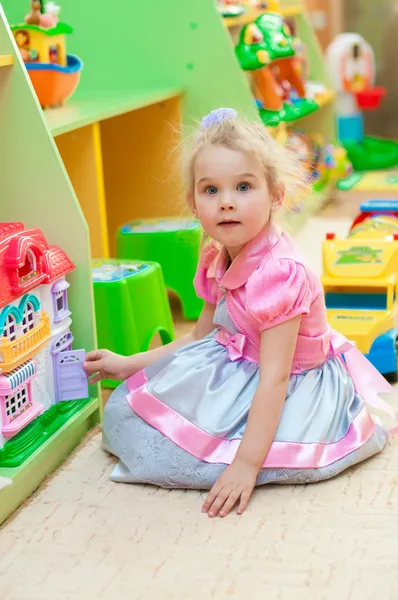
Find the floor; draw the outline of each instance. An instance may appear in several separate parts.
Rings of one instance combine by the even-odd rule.
[[[306,486],[273,486],[257,490],[246,514],[239,518],[233,515],[224,520],[210,520],[199,512],[204,495],[197,492],[166,491],[147,486],[118,485],[108,481],[113,460],[99,449],[100,433],[94,430],[70,458],[0,530],[0,600],[193,600],[249,598],[255,600],[372,600],[378,595],[385,600],[396,600],[398,587],[398,440],[392,438],[383,454],[328,482]],[[310,220],[298,236],[299,244],[316,269],[320,270],[320,244],[327,230],[344,235],[363,194],[338,195],[334,204],[325,207],[319,216]]]

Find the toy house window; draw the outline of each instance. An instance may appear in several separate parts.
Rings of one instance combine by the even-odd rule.
[[[56,308],[58,313],[59,313],[64,310],[66,302],[66,295],[64,291],[59,291],[61,292],[56,292],[56,296],[55,294],[56,300]]]
[[[54,45],[49,46],[49,62],[55,64],[59,64],[60,60],[59,58],[60,56],[60,48],[58,44]]]
[[[22,283],[38,275],[37,266],[37,262],[36,257],[34,253],[31,249],[28,249],[26,253],[25,263],[18,271],[19,278],[21,283]]]
[[[72,333],[69,331],[57,338],[53,343],[51,347],[51,354],[54,355],[64,351],[68,351],[72,350],[73,337]]]
[[[29,396],[28,390],[28,386],[26,385],[21,387],[18,391],[13,394],[4,397],[5,405],[6,420],[10,423],[15,419],[25,410],[31,406],[31,402]]]
[[[32,303],[33,302],[27,302],[24,312],[22,324],[23,333],[25,334],[26,333],[30,330],[34,328],[35,324],[34,323],[34,312],[35,314],[34,307]]]
[[[9,314],[6,319],[3,336],[5,337],[11,342],[15,340],[17,336],[17,328],[16,319],[14,315],[13,314]]]
[[[53,299],[54,315],[54,322],[56,323],[60,322],[71,314],[68,308],[68,304],[67,291],[69,284],[64,280],[59,280],[53,285],[52,290]]]

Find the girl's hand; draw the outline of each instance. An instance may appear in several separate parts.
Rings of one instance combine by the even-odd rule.
[[[233,463],[227,467],[214,485],[207,497],[201,511],[207,513],[212,518],[216,516],[225,517],[239,500],[239,504],[237,514],[241,515],[247,507],[250,498],[256,483],[258,469],[252,464],[235,458]]]
[[[87,354],[86,359],[83,366],[89,376],[94,375],[90,380],[90,383],[96,383],[103,379],[125,380],[126,379],[140,369],[139,365],[134,365],[134,357],[125,357],[107,350],[95,350]]]

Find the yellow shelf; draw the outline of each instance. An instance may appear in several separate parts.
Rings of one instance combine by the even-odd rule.
[[[110,93],[100,92],[77,96],[61,108],[49,109],[44,112],[49,128],[54,136],[60,135],[106,119],[144,108],[182,95],[182,88],[159,88],[157,89],[135,90],[130,92]]]
[[[14,59],[13,55],[9,54],[4,54],[6,55],[0,55],[0,67],[11,66],[14,64]]]
[[[246,12],[241,15],[234,17],[224,17],[223,20],[224,24],[227,28],[240,27],[246,24],[253,22],[257,18],[262,15],[266,11],[250,8]],[[299,6],[292,6],[279,9],[280,14],[285,17],[293,17],[298,15],[302,13],[302,8]]]

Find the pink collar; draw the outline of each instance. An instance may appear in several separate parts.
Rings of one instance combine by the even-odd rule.
[[[228,290],[237,289],[246,283],[250,276],[261,263],[265,255],[273,248],[280,238],[282,232],[269,223],[251,241],[246,244],[239,254],[234,260],[227,270],[228,256],[225,246],[221,248],[211,263],[207,271],[207,278],[214,278],[220,286]]]

